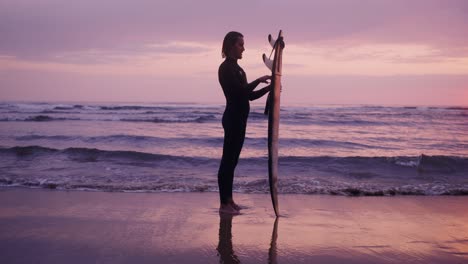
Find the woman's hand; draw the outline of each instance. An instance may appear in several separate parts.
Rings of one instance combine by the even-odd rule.
[[[271,80],[271,76],[270,75],[266,75],[264,76],[263,76],[259,78],[258,77],[259,82],[263,83],[267,83],[267,84],[269,83],[268,80]]]

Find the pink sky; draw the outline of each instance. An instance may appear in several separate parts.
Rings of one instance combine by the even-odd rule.
[[[0,0],[0,100],[43,101],[85,101],[200,102],[223,103],[224,99],[217,80],[217,69],[221,61],[220,48],[223,37],[230,30],[240,31],[245,35],[246,50],[240,64],[246,71],[250,80],[268,73],[261,60],[261,54],[271,52],[265,37],[270,33],[275,34],[282,28],[285,38],[283,77],[283,104],[379,104],[402,105],[468,105],[468,1],[460,0],[387,0],[247,1],[213,1],[99,0],[68,1],[64,0]]]

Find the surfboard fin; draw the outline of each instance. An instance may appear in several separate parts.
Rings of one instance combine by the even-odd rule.
[[[264,53],[262,57],[265,64],[271,71],[273,67],[273,60],[269,59]]]
[[[276,41],[271,35],[270,33],[268,36],[268,40],[272,48],[276,47],[275,46]]]

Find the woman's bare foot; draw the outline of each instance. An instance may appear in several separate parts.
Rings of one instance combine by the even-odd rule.
[[[239,210],[235,209],[231,204],[221,204],[219,210],[220,213],[230,214],[232,215],[236,215],[240,214]]]
[[[242,209],[244,208],[242,208],[233,201],[232,201],[229,203],[231,206],[232,207],[236,210],[239,211]]]

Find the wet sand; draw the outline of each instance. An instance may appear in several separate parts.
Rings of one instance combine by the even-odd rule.
[[[0,192],[0,263],[235,263],[468,263],[468,196],[452,197],[405,196],[391,197],[349,197],[306,195],[281,195],[279,202],[282,216],[276,220],[268,195],[254,194],[235,194],[237,202],[248,207],[242,215],[231,217],[218,215],[218,193],[119,193],[3,188]]]

